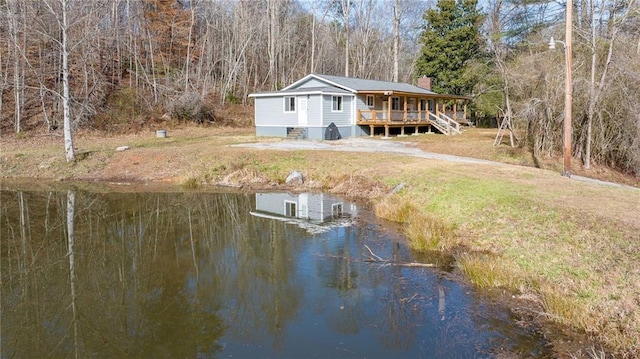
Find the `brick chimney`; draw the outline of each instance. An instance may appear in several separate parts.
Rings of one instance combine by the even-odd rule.
[[[432,78],[430,77],[423,76],[419,78],[418,77],[418,81],[417,86],[427,90],[431,90],[431,86]]]

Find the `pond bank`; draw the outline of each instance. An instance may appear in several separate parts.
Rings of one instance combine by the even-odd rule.
[[[456,250],[464,249],[468,279],[477,285],[505,295],[504,299],[515,309],[525,302],[534,304],[528,318],[556,324],[547,328],[563,327],[574,332],[588,335],[569,342],[553,330],[548,334],[560,356],[570,353],[579,357],[601,349],[622,356],[640,356],[640,347],[636,340],[640,335],[640,272],[637,268],[640,240],[639,191],[568,180],[551,171],[519,166],[459,163],[388,153],[288,150],[271,150],[231,147],[235,144],[257,142],[256,138],[246,132],[231,130],[202,131],[189,129],[179,133],[170,133],[166,140],[134,135],[110,138],[79,137],[77,143],[80,156],[76,164],[65,164],[58,138],[28,139],[3,145],[0,167],[5,178],[27,177],[66,180],[74,179],[126,183],[171,183],[189,187],[215,185],[278,188],[297,190],[323,190],[378,202],[409,203],[418,213],[439,218],[454,230],[459,242]],[[303,173],[306,183],[296,188],[284,186],[283,181],[293,169]],[[399,183],[405,183],[404,189],[391,197],[386,195]],[[114,152],[121,145],[131,146],[129,151]],[[433,137],[425,136],[415,141],[432,141]]]

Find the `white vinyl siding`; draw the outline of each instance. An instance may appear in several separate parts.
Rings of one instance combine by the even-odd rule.
[[[294,112],[284,112],[283,103],[283,96],[275,96],[273,97],[261,97],[255,99],[255,122],[256,126],[272,126],[293,127],[297,126],[298,120],[298,115]]]
[[[306,81],[302,83],[297,85],[295,88],[305,88],[322,87],[327,86],[326,82],[311,78]]]
[[[323,109],[322,114],[323,118],[322,122],[322,126],[327,126],[333,122],[337,127],[344,126],[351,126],[352,104],[355,98],[354,96],[342,96],[342,107],[344,110],[340,112],[332,111],[333,103],[333,95],[323,95]]]

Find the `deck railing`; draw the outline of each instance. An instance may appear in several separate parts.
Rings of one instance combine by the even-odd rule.
[[[405,122],[409,123],[422,122],[428,122],[428,113],[425,111],[410,111],[394,110],[390,111],[374,110],[358,110],[358,123],[368,123],[372,122],[389,123],[398,123]]]

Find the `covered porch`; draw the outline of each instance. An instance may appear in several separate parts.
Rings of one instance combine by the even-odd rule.
[[[454,96],[432,95],[428,96],[409,93],[394,93],[386,92],[382,94],[366,94],[368,109],[358,109],[356,115],[356,124],[360,126],[369,126],[369,136],[374,136],[376,129],[384,128],[384,136],[389,137],[391,128],[400,128],[400,135],[406,135],[405,128],[412,132],[417,135],[422,127],[429,132],[434,128],[445,135],[459,134],[462,130],[461,125],[469,124],[467,110],[468,97]],[[371,102],[371,97],[379,99],[381,103]]]

